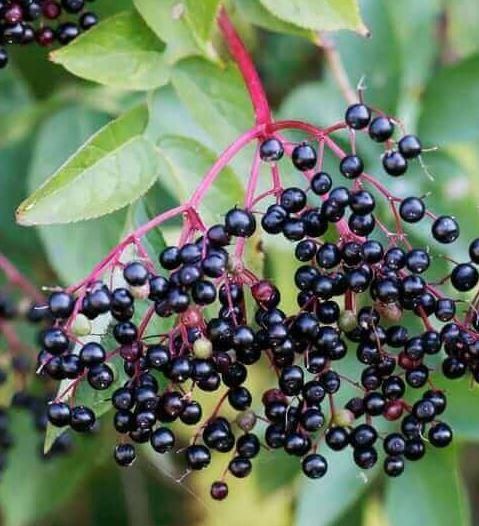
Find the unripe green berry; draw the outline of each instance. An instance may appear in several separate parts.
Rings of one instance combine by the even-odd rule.
[[[207,359],[211,357],[213,353],[213,347],[211,342],[208,338],[201,337],[194,342],[193,347],[193,353],[196,358],[203,359]]]

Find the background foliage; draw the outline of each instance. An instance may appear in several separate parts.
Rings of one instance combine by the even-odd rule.
[[[0,75],[0,243],[3,251],[38,284],[67,284],[82,278],[128,230],[188,195],[217,154],[252,123],[252,110],[238,71],[227,61],[213,23],[219,0],[100,0],[94,4],[104,20],[99,26],[64,49],[52,53],[49,64],[40,51],[17,50],[13,66]],[[18,439],[0,487],[0,508],[5,526],[82,524],[201,525],[269,524],[273,526],[367,526],[466,525],[478,523],[479,437],[478,392],[464,382],[447,385],[450,403],[446,418],[457,432],[458,444],[448,451],[430,452],[422,463],[411,465],[400,479],[386,482],[378,470],[363,478],[347,456],[335,453],[331,472],[321,481],[305,481],[297,477],[297,465],[273,453],[262,456],[252,478],[232,484],[231,498],[218,505],[207,498],[209,475],[193,476],[180,485],[175,482],[178,471],[173,459],[154,458],[147,450],[131,470],[121,471],[110,461],[112,440],[107,427],[97,436],[78,441],[73,456],[47,464],[39,460],[37,438],[29,420],[18,414],[13,422]],[[425,158],[434,179],[433,184],[419,168],[394,188],[399,194],[429,192],[428,202],[434,210],[455,213],[465,230],[464,240],[477,235],[479,116],[479,7],[476,0],[362,0],[359,8],[355,0],[228,0],[228,7],[253,53],[278,117],[303,118],[325,126],[341,117],[346,106],[320,48],[323,30],[347,29],[327,36],[334,39],[353,85],[366,76],[368,102],[402,118],[409,132],[417,131],[427,145],[440,147]],[[208,214],[217,220],[228,204],[241,200],[245,160],[240,156],[204,205]],[[274,280],[294,270],[287,246],[275,241],[267,246],[263,272]],[[149,239],[155,252],[163,244],[162,236]],[[14,212],[21,201],[17,218],[26,228],[15,225]],[[363,156],[372,163],[372,153],[365,149]]]

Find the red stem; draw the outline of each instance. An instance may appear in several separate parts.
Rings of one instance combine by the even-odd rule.
[[[43,296],[39,290],[24,276],[19,272],[16,268],[5,256],[0,253],[0,269],[4,272],[7,279],[10,283],[17,286],[25,292],[30,298],[35,300],[39,302],[43,302]]]
[[[241,40],[232,23],[224,7],[219,11],[218,23],[232,56],[239,68],[249,93],[254,108],[256,119],[256,124],[266,126],[272,122],[271,113],[265,92],[263,86],[253,62],[244,44]]]

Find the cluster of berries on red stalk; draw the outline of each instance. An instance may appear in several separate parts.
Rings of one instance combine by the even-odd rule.
[[[115,288],[96,278],[75,293],[56,290],[48,299],[48,311],[57,322],[42,332],[39,364],[43,373],[57,380],[71,379],[69,396],[62,392],[48,408],[48,420],[55,426],[86,432],[96,423],[94,408],[75,404],[72,392],[81,380],[106,394],[114,409],[113,424],[121,438],[113,453],[118,465],[128,466],[136,459],[135,443],[149,442],[156,452],[183,451],[188,471],[207,468],[213,452],[228,453],[227,469],[211,486],[211,496],[219,501],[228,495],[227,476],[247,477],[261,448],[281,450],[300,459],[305,476],[319,479],[329,470],[323,447],[336,451],[351,448],[354,461],[362,470],[373,467],[384,449],[383,471],[394,478],[403,472],[406,461],[417,461],[426,454],[426,442],[441,449],[450,443],[454,432],[441,418],[447,404],[445,392],[435,387],[429,373],[436,368],[447,378],[458,378],[470,371],[479,382],[479,320],[472,308],[461,322],[456,315],[457,298],[448,297],[426,278],[432,258],[428,250],[410,245],[402,226],[430,219],[432,239],[445,245],[457,240],[460,228],[452,216],[434,216],[421,197],[394,198],[382,184],[364,172],[364,163],[358,154],[346,154],[330,141],[316,148],[313,141],[291,145],[278,134],[262,139],[258,151],[261,160],[275,169],[286,153],[308,180],[306,188],[277,186],[263,198],[277,198],[260,213],[259,200],[227,211],[223,223],[194,230],[177,246],[169,246],[159,253],[160,271],[144,256],[121,265],[125,284]],[[270,281],[257,278],[244,264],[243,246],[260,229],[263,234],[280,235],[295,243],[297,311],[289,316],[281,308],[281,289]],[[382,161],[385,172],[394,177],[402,176],[423,148],[417,136],[403,135],[397,142],[392,139],[398,123],[360,103],[348,107],[343,128],[366,132],[373,141],[387,145]],[[471,291],[478,284],[479,241],[471,242],[468,262],[456,265],[446,280],[459,292]],[[110,329],[116,344],[110,349],[97,342],[79,343],[73,327],[108,313],[112,318]],[[249,370],[258,362],[266,361],[276,374],[276,382],[257,401],[248,387]],[[326,145],[340,153],[339,171],[345,184],[334,185],[332,175],[323,171],[321,149]],[[394,236],[375,214],[378,193],[393,212],[396,232]],[[206,415],[194,395],[199,391],[214,392],[222,390],[213,413]],[[153,318],[171,319],[172,327],[152,341],[144,329]],[[195,427],[189,444],[179,443],[172,423]],[[341,361],[354,356],[360,367],[359,378],[351,378],[341,369]],[[121,385],[115,382],[115,372],[109,362],[119,356],[128,379]],[[424,328],[413,334],[402,320],[414,317]],[[142,322],[135,315],[139,302],[149,305]],[[338,394],[351,388],[357,392],[338,404]],[[226,403],[238,414],[231,419],[222,410]],[[340,233],[336,242],[323,239],[333,231]]]
[[[11,427],[11,411],[24,410],[31,414],[33,427],[39,434],[38,448],[41,458],[50,459],[58,455],[69,452],[73,445],[71,433],[65,433],[56,440],[47,455],[43,455],[43,444],[48,423],[47,414],[48,403],[54,398],[53,386],[43,381],[31,381],[34,374],[34,362],[31,358],[31,350],[22,344],[15,328],[17,323],[26,323],[30,324],[49,323],[47,319],[48,313],[45,309],[39,308],[28,299],[15,297],[8,290],[0,291],[0,344],[1,348],[0,357],[0,390],[9,388],[10,383],[15,384],[15,389],[6,405],[0,405],[0,473],[6,468],[8,461],[7,453],[15,443],[15,435]]]
[[[76,38],[81,32],[89,29],[98,23],[98,19],[95,13],[87,9],[87,4],[94,0],[0,0],[0,46],[19,45],[25,45],[35,43],[43,47],[47,47],[57,43],[61,45],[66,45]],[[6,47],[0,47],[0,69],[8,64],[8,53]]]

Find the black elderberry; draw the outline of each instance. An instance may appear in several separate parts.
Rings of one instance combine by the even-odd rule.
[[[476,268],[472,265],[467,263],[463,263],[456,266],[453,270],[450,277],[453,287],[457,290],[463,292],[468,291],[474,288],[477,284],[479,280],[479,274]]]
[[[448,446],[452,440],[453,436],[452,429],[446,424],[441,422],[434,425],[429,429],[428,436],[430,443],[435,447],[442,448]]]
[[[406,258],[406,266],[411,272],[419,274],[422,273],[428,269],[430,264],[430,258],[428,254],[425,250],[419,249],[413,249],[407,253]]]
[[[51,315],[55,318],[62,319],[66,319],[72,314],[74,307],[75,301],[73,297],[69,294],[64,292],[53,292],[48,299],[48,305]]]
[[[116,324],[113,328],[113,336],[117,342],[124,345],[133,343],[137,339],[138,335],[138,331],[136,326],[131,322],[127,321]]]
[[[459,230],[459,226],[454,218],[450,216],[439,216],[434,222],[432,226],[432,234],[435,240],[439,242],[444,244],[448,244],[454,242],[458,237],[460,232]]]
[[[175,443],[175,437],[171,430],[165,427],[158,428],[151,434],[150,441],[152,448],[157,452],[162,454],[165,453],[173,448]]]
[[[462,377],[466,372],[466,365],[463,361],[458,358],[452,357],[447,357],[442,364],[442,370],[445,377],[451,379],[456,379]]]
[[[447,402],[445,395],[440,391],[429,390],[424,393],[423,398],[432,402],[435,408],[435,414],[438,415],[443,413],[446,408]]]
[[[425,452],[425,448],[424,443],[420,438],[414,438],[407,441],[404,455],[408,460],[412,461],[416,461],[420,459],[424,456]]]
[[[130,444],[120,444],[115,447],[114,454],[114,458],[118,465],[125,467],[132,465],[136,457],[136,454],[134,446]]]
[[[292,154],[292,161],[294,165],[297,169],[301,171],[305,171],[310,170],[314,168],[316,164],[317,158],[316,150],[310,145],[306,143],[302,143],[294,148]]]
[[[384,463],[384,471],[387,475],[391,477],[395,477],[399,476],[403,473],[404,469],[404,461],[401,457],[397,456],[390,456],[385,458]]]
[[[86,12],[81,15],[79,19],[80,27],[85,31],[87,31],[98,23],[98,17],[95,13],[91,12]]]
[[[171,246],[164,249],[161,253],[159,257],[159,261],[162,267],[167,270],[175,270],[181,264],[180,252],[179,248],[175,246]]]
[[[180,419],[184,424],[189,425],[194,425],[198,423],[201,419],[202,415],[202,411],[201,407],[199,403],[195,401],[185,403],[184,408],[183,408],[180,415]]]
[[[63,353],[68,349],[69,345],[69,340],[66,334],[62,329],[58,328],[52,328],[44,330],[41,336],[41,344],[43,348],[51,354],[55,355],[59,355]]]
[[[369,264],[373,264],[378,263],[382,259],[384,251],[382,245],[378,241],[372,240],[368,240],[363,243],[361,248],[364,261]]]
[[[251,471],[252,467],[251,462],[249,459],[241,457],[234,457],[230,462],[228,466],[228,470],[234,477],[239,478],[244,478],[248,476]]]
[[[308,478],[315,479],[323,477],[327,473],[328,465],[326,459],[322,455],[318,454],[308,454],[302,461],[302,471]]]
[[[456,305],[454,300],[447,298],[439,298],[436,304],[435,314],[438,319],[443,322],[447,322],[454,318],[456,311]]]
[[[273,137],[265,140],[261,143],[259,151],[260,157],[262,161],[268,162],[272,162],[280,160],[284,154],[284,149],[282,143],[277,139]]]
[[[363,469],[370,469],[377,463],[378,457],[376,449],[372,447],[365,448],[359,449],[354,449],[353,457],[355,462],[357,466]]]
[[[311,260],[315,256],[317,249],[316,243],[312,240],[307,239],[298,243],[295,249],[295,256],[299,261],[306,262]]]
[[[133,425],[133,415],[130,411],[120,410],[114,414],[113,424],[116,431],[123,434],[132,431]]]
[[[402,155],[407,159],[411,159],[417,157],[421,154],[422,148],[421,142],[417,136],[413,135],[406,135],[400,139],[398,143],[398,148]]]
[[[386,454],[394,456],[401,455],[404,453],[406,446],[406,441],[402,435],[398,433],[391,433],[385,437],[383,444],[384,450]]]
[[[112,398],[112,404],[116,409],[121,410],[128,410],[132,408],[135,402],[132,391],[126,388],[119,388],[113,393]]]
[[[416,223],[421,220],[425,216],[426,208],[422,199],[415,197],[408,197],[401,201],[399,208],[399,212],[400,216],[405,222],[412,223]]]
[[[341,259],[341,253],[339,249],[335,244],[331,243],[324,243],[318,250],[316,256],[316,260],[319,266],[326,269],[332,269],[340,263]]]
[[[256,221],[254,215],[250,211],[237,208],[234,208],[227,213],[225,219],[225,227],[228,234],[238,237],[248,237],[252,236],[256,228]]]
[[[66,45],[73,41],[80,33],[80,29],[78,25],[74,23],[70,22],[66,22],[61,24],[57,28],[56,33],[56,37],[58,41],[61,45]]]
[[[73,430],[80,432],[86,432],[91,430],[94,425],[96,420],[95,415],[91,409],[85,406],[76,406],[71,409],[71,414],[70,425]]]
[[[305,231],[305,226],[304,222],[300,219],[292,217],[285,220],[283,227],[283,233],[286,238],[290,240],[295,241],[301,240],[304,236],[306,232]]]
[[[242,386],[238,386],[229,390],[228,395],[228,400],[230,405],[235,409],[239,411],[243,411],[247,409],[251,406],[252,400],[251,394],[248,389]]]
[[[90,386],[97,390],[104,390],[108,388],[112,384],[114,380],[114,376],[113,372],[109,366],[103,363],[101,364],[93,365],[89,370],[87,376],[88,382]]]
[[[398,151],[391,151],[384,154],[382,161],[383,167],[386,172],[390,175],[395,177],[403,175],[407,171],[408,165],[406,158]]]
[[[372,392],[367,394],[364,398],[364,407],[366,413],[372,416],[377,416],[383,413],[386,403],[384,397],[382,394],[376,392]]]
[[[136,286],[141,286],[145,285],[149,277],[149,273],[145,266],[139,262],[135,261],[129,263],[124,267],[123,271],[123,275],[125,280],[129,285]]]
[[[283,191],[280,197],[280,204],[287,212],[292,213],[300,212],[306,204],[306,195],[304,191],[299,188],[292,187],[287,189]]]
[[[311,188],[313,192],[317,195],[323,195],[327,194],[330,190],[332,185],[332,180],[328,173],[322,171],[315,174],[311,181]]]
[[[57,427],[61,427],[66,426],[70,424],[70,420],[71,414],[70,407],[66,403],[60,402],[56,402],[48,405],[47,412],[48,421],[53,425]]]
[[[258,438],[255,434],[247,433],[239,437],[236,444],[236,451],[240,457],[249,459],[255,457],[259,453],[260,447],[260,443]]]
[[[102,363],[106,357],[106,352],[104,348],[101,344],[94,342],[89,342],[82,347],[80,351],[79,355],[81,362],[84,366],[89,367]]]
[[[355,234],[359,236],[368,236],[374,230],[376,222],[374,217],[372,214],[360,215],[354,213],[350,215],[348,221],[348,225],[351,231]]]
[[[348,445],[349,441],[349,437],[348,433],[345,428],[337,426],[331,428],[326,432],[325,437],[325,441],[329,448],[335,451],[339,451],[343,449]]]
[[[350,201],[349,206],[353,212],[359,215],[363,215],[370,214],[374,210],[375,206],[375,200],[371,193],[364,190],[359,190],[361,191],[354,192],[350,194]]]
[[[470,243],[469,248],[469,256],[472,262],[478,264],[479,262],[479,238],[477,238]]]
[[[358,130],[367,127],[371,119],[371,112],[367,106],[361,103],[357,103],[349,106],[346,111],[345,116],[345,121],[347,125],[351,128]]]
[[[301,432],[292,432],[287,434],[285,439],[284,448],[288,454],[301,457],[307,453],[311,446],[311,441],[309,437]]]
[[[379,142],[384,142],[391,138],[394,132],[394,123],[389,118],[382,116],[378,116],[372,120],[369,126],[369,135],[374,141]]]
[[[349,179],[355,179],[363,173],[364,169],[364,165],[362,160],[359,156],[355,155],[347,155],[343,157],[340,163],[340,171],[343,176]]]

